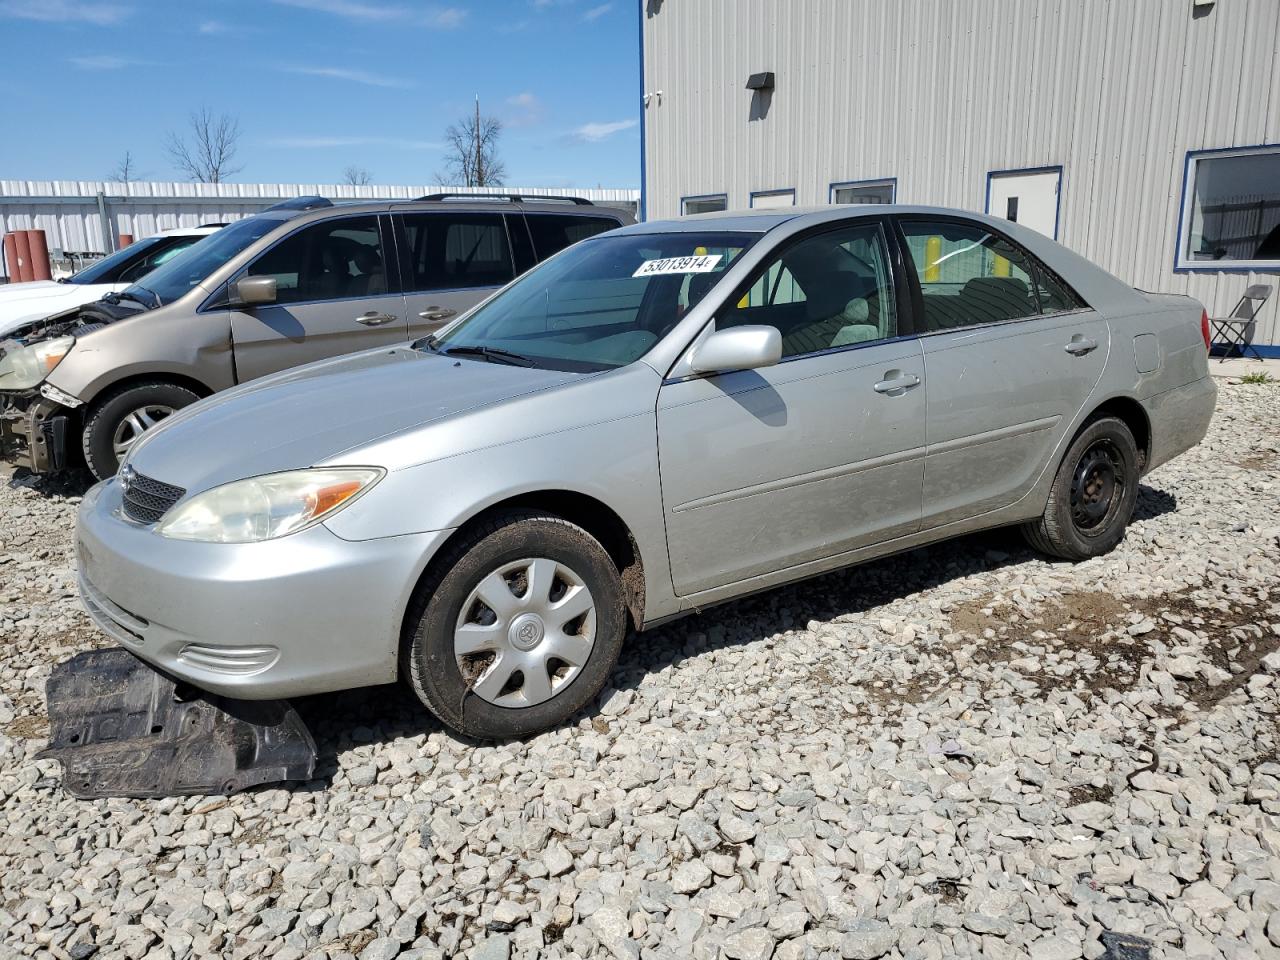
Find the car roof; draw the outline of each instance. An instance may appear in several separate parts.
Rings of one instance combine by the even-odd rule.
[[[887,214],[918,214],[957,217],[996,224],[996,220],[985,214],[967,210],[932,206],[892,204],[830,204],[817,206],[721,211],[689,215],[663,220],[654,220],[622,228],[620,232],[643,233],[719,231],[765,233],[782,224],[796,221],[795,226]]]
[[[469,212],[519,211],[537,213],[554,213],[582,216],[603,215],[617,219],[625,225],[634,222],[632,214],[624,209],[590,203],[575,203],[570,200],[511,200],[500,197],[489,198],[481,197],[477,199],[420,200],[342,201],[329,205],[303,210],[275,210],[254,215],[275,217],[283,221],[320,221],[336,215],[345,215],[388,212],[437,212],[443,210]]]

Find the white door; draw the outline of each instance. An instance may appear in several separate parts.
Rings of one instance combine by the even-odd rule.
[[[1061,175],[1060,168],[1045,171],[999,173],[991,174],[987,212],[992,215],[1025,225],[1050,238],[1056,239]]]

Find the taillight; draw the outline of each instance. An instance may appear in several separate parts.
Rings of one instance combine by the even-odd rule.
[[[1202,310],[1201,325],[1201,331],[1207,352],[1211,352],[1212,345],[1211,341],[1209,320],[1206,310]]]

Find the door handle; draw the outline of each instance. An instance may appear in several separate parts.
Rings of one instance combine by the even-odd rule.
[[[426,309],[418,313],[418,317],[427,321],[436,321],[446,319],[456,315],[457,311],[450,308],[444,308],[437,306],[431,306]]]
[[[911,374],[902,374],[898,371],[891,370],[882,381],[875,383],[873,388],[877,393],[888,394],[909,389],[920,384],[921,380],[919,376]]]
[[[1098,347],[1098,342],[1091,338],[1087,338],[1077,334],[1071,340],[1064,348],[1066,351],[1074,356],[1084,356]]]
[[[398,320],[399,318],[391,314],[381,313],[371,311],[355,318],[357,322],[366,326],[381,326]]]

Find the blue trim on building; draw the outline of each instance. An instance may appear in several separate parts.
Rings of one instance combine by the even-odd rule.
[[[1226,266],[1217,261],[1209,261],[1202,265],[1183,265],[1183,249],[1186,208],[1190,190],[1189,178],[1193,158],[1229,154],[1246,154],[1250,151],[1280,150],[1280,144],[1263,144],[1190,150],[1185,155],[1173,265],[1173,273],[1231,273],[1242,274],[1253,273],[1280,274],[1280,267],[1265,261],[1256,266]],[[1239,264],[1243,261],[1225,261],[1231,264]]]
[[[986,195],[984,212],[991,216],[991,193],[992,181],[996,176],[1019,174],[1054,173],[1058,174],[1058,187],[1055,199],[1055,219],[1053,239],[1058,241],[1060,230],[1060,219],[1063,173],[1064,169],[1063,165],[1047,165],[1035,167],[994,170],[988,171],[986,181]]]
[[[890,184],[892,193],[890,203],[897,203],[897,197],[898,177],[881,177],[856,180],[831,182],[829,185],[828,200],[829,205],[834,203],[834,191],[839,188],[881,184]]]
[[[774,196],[789,193],[791,194],[792,204],[794,207],[796,199],[796,188],[780,188],[755,191],[751,191],[749,195],[749,208],[754,208],[754,199],[758,196]]]
[[[641,166],[640,177],[640,197],[637,212],[637,221],[645,222],[647,214],[647,176],[646,121],[647,107],[645,103],[644,6],[644,0],[633,0],[637,3],[638,23],[640,111]]]
[[[1267,359],[1280,359],[1280,344],[1255,344],[1251,344],[1251,349],[1256,350],[1258,354]],[[1209,361],[1211,366],[1221,358],[1220,350],[1227,345],[1219,341],[1215,341],[1213,348],[1215,352],[1211,352]],[[1245,359],[1255,359],[1250,356]]]

